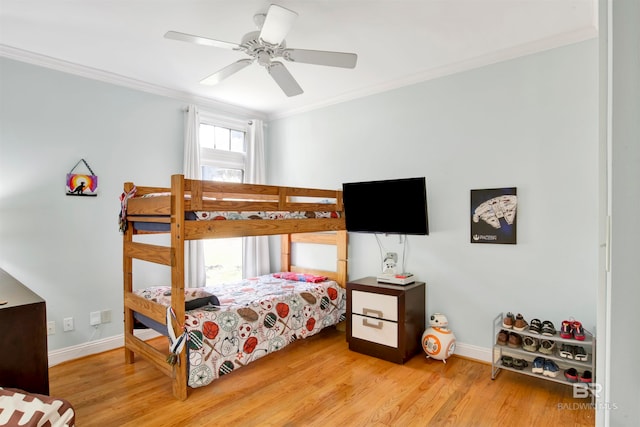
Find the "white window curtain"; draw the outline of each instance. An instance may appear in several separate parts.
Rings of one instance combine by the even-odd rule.
[[[255,119],[251,121],[248,134],[248,141],[245,171],[245,182],[256,184],[264,184],[266,180],[264,146],[264,125],[262,120]],[[252,236],[244,238],[244,247],[243,277],[246,278],[254,277],[269,273],[270,269],[269,262],[268,236]]]
[[[184,148],[184,174],[185,178],[202,180],[200,158],[199,129],[199,113],[196,106],[190,105],[187,110],[185,127]],[[201,287],[206,286],[206,272],[205,267],[203,242],[200,240],[190,240],[185,242],[185,287]]]

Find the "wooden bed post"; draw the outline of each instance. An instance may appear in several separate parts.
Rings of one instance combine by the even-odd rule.
[[[339,280],[339,282],[342,287],[346,288],[348,279],[348,234],[346,230],[339,230],[336,232],[337,244],[337,265],[336,270]]]
[[[127,245],[133,241],[133,226],[129,225],[125,230],[123,236],[123,272],[124,296],[132,292],[133,286],[132,270],[133,260],[127,249]],[[125,334],[133,334],[134,326],[134,312],[125,304],[124,315],[124,322]],[[130,364],[134,362],[134,352],[131,350],[125,347],[125,363]],[[124,185],[124,191],[126,195],[133,189],[134,184],[130,182],[126,182]]]
[[[290,271],[291,265],[291,234],[282,234],[281,237],[281,270],[286,272]]]
[[[167,325],[167,327],[173,327],[176,337],[181,335],[184,331],[184,318],[185,314],[184,295],[184,289],[185,265],[184,261],[185,251],[184,231],[185,223],[184,210],[185,200],[184,196],[185,190],[185,181],[183,175],[173,175],[171,179],[172,194],[171,205],[171,234],[172,262],[171,272],[172,286],[172,291],[171,306],[175,314],[176,318],[172,325]],[[186,348],[183,348],[179,355],[178,363],[174,365],[173,380],[173,393],[175,397],[181,400],[186,400],[187,396],[187,371]]]

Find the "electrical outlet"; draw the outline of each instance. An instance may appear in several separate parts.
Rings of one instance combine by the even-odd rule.
[[[74,329],[74,322],[72,317],[68,317],[63,319],[63,330],[66,332],[75,330]]]
[[[101,319],[101,312],[99,311],[93,311],[95,312],[90,312],[90,324],[91,326],[95,326],[100,324],[102,320]]]
[[[393,260],[393,262],[397,264],[398,260],[398,257],[397,253],[393,252],[387,252],[385,256],[385,261],[389,260]]]
[[[100,314],[101,314],[101,323],[107,323],[111,322],[111,310],[107,310],[109,309],[105,310],[102,310]]]
[[[52,335],[56,333],[56,326],[55,321],[48,321],[47,324],[47,335]]]

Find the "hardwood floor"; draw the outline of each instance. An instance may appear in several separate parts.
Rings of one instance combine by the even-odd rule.
[[[595,411],[587,407],[591,400],[572,398],[572,387],[506,371],[500,372],[496,380],[491,380],[491,366],[454,356],[444,363],[417,355],[403,366],[349,351],[343,332],[329,328],[319,334],[298,342],[217,380],[208,386],[189,390],[187,401],[178,401],[172,397],[170,379],[140,357],[131,365],[125,364],[123,348],[50,367],[50,394],[68,399],[75,406],[77,427],[106,426],[374,426],[538,426],[543,425],[594,426]],[[158,337],[153,344],[164,347],[167,340]]]

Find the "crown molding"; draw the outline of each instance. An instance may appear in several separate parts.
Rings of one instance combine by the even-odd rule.
[[[203,108],[210,109],[242,119],[266,119],[266,115],[262,112],[251,110],[230,104],[199,96],[163,87],[102,70],[73,63],[2,44],[0,44],[0,56],[11,59],[78,76],[140,91],[170,98],[189,103],[195,104]]]
[[[298,108],[274,112],[268,115],[269,121],[288,117],[349,101],[419,83],[501,62],[584,41],[598,37],[597,26],[579,30],[504,49],[475,57],[462,61],[431,69],[378,85],[346,93],[339,97]]]
[[[268,121],[292,116],[411,85],[505,61],[532,54],[592,39],[598,36],[597,24],[589,27],[497,51],[427,70],[392,81],[349,92],[334,98],[296,108],[279,110],[268,113],[248,109],[231,104],[159,86],[105,71],[80,65],[39,54],[0,44],[0,56],[87,78],[179,100],[230,115],[240,119],[248,119],[253,118]]]

